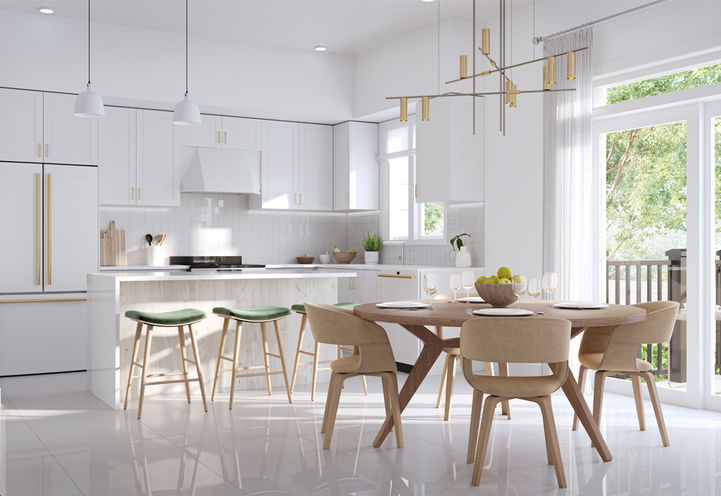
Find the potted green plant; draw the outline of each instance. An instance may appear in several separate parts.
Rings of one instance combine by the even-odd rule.
[[[365,253],[364,252],[365,263],[367,264],[374,265],[378,264],[379,258],[379,252],[381,245],[381,241],[377,234],[371,235],[369,231],[363,239],[362,242]]]
[[[454,236],[450,239],[450,243],[454,251],[458,250],[455,256],[455,266],[461,268],[470,267],[472,262],[471,259],[471,255],[464,243],[463,237],[470,237],[469,233],[462,233]]]

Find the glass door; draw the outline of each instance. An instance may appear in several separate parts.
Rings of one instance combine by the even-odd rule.
[[[714,276],[709,280],[710,291],[713,296],[713,300],[709,302],[708,323],[704,351],[704,371],[706,398],[706,407],[721,411],[721,102],[706,104],[704,121],[705,129],[704,135],[706,143],[704,147],[709,176],[712,187],[708,188],[711,198],[708,207],[712,212],[712,223],[709,227],[711,234],[710,238],[712,246],[708,270]]]

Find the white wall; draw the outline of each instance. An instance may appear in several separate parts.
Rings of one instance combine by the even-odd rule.
[[[352,118],[354,88],[353,57],[237,42],[213,38],[192,36],[190,40],[191,96],[201,107],[201,111],[217,111],[240,115],[334,123]],[[184,94],[184,38],[182,34],[93,23],[92,81],[94,88],[105,97],[106,103],[133,102],[159,102],[169,108]],[[86,81],[87,30],[85,21],[0,10],[0,86],[6,86],[72,92],[82,91]]]

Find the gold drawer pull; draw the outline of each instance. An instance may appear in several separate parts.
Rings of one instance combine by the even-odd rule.
[[[41,174],[37,172],[36,177],[36,227],[36,270],[35,285],[41,285],[42,281],[41,276],[42,264],[41,255],[42,251],[41,242],[42,232],[41,228],[42,220],[41,204],[42,190],[42,185]]]
[[[412,275],[391,274],[378,274],[377,277],[388,278],[410,279],[414,279],[414,276]]]

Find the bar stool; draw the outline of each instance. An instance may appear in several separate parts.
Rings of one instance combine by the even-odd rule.
[[[124,403],[124,409],[127,409],[130,389],[134,379],[141,379],[141,385],[137,418],[141,418],[145,389],[146,385],[155,385],[177,383],[185,383],[187,402],[191,402],[189,387],[190,382],[198,382],[202,396],[204,409],[207,413],[207,405],[197,345],[192,325],[206,318],[206,314],[200,310],[189,308],[175,311],[156,313],[144,312],[131,310],[125,313],[125,317],[137,322]],[[183,371],[174,373],[163,373],[147,374],[149,363],[153,327],[177,327],[180,346],[181,361]],[[137,357],[144,324],[146,328],[146,336],[143,363],[137,363]],[[187,359],[184,332],[184,326],[187,326],[191,342],[194,360]],[[147,378],[156,377],[177,376],[182,375],[184,379],[164,380],[147,382]],[[188,378],[187,362],[195,365],[197,373],[197,378]],[[142,373],[139,377],[133,375],[136,366],[142,368]]]
[[[290,307],[292,311],[302,316],[297,347],[295,356],[294,365],[290,389],[293,394],[297,373],[299,366],[306,365],[313,365],[312,381],[311,400],[312,402],[315,396],[317,373],[319,371],[331,370],[330,367],[317,368],[319,364],[329,364],[334,360],[327,360],[319,361],[319,347],[320,343],[315,342],[314,352],[310,352],[302,350],[302,346],[307,320],[307,315],[304,304],[295,304]],[[343,358],[343,352],[354,353],[354,348],[345,347],[341,345],[337,345],[337,359]],[[338,303],[332,306],[353,311],[352,310],[358,304],[345,302],[347,303]],[[299,362],[301,353],[313,357],[313,362]],[[364,392],[367,396],[367,384],[365,376],[361,376]]]
[[[212,402],[214,399],[219,373],[231,371],[232,375],[230,390],[229,408],[232,409],[235,385],[235,379],[243,377],[266,376],[268,394],[272,396],[271,375],[283,374],[289,403],[292,403],[291,391],[289,387],[283,350],[278,321],[290,315],[291,311],[287,307],[273,306],[265,306],[252,309],[236,310],[223,307],[213,307],[213,313],[223,318],[224,320],[211,397]],[[238,360],[240,340],[243,323],[260,323],[264,360],[264,365],[238,367]],[[229,324],[232,319],[236,324],[233,358],[223,355]],[[279,354],[269,353],[265,324],[273,321]],[[282,371],[270,371],[269,357],[277,358],[281,361]],[[232,369],[220,369],[221,360],[231,361]],[[264,368],[266,372],[238,374],[238,370],[255,370]]]

